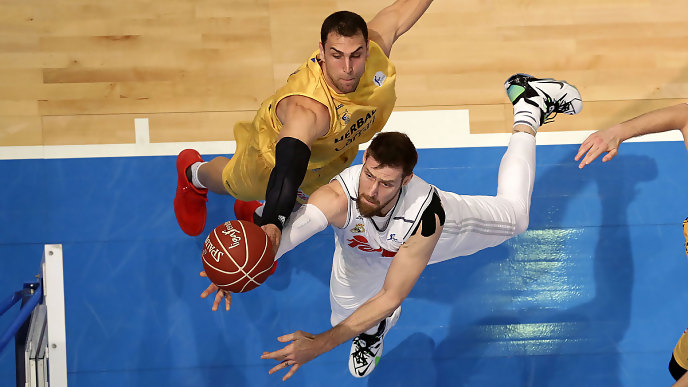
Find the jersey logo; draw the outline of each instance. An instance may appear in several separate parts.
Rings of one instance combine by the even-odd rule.
[[[365,232],[365,230],[364,225],[359,223],[360,224],[355,224],[357,225],[352,228],[351,227],[350,232],[355,233],[361,233]]]
[[[382,257],[394,257],[396,253],[382,248],[374,249],[371,247],[366,238],[360,235],[357,235],[352,238],[347,240],[349,242],[348,246],[352,247],[364,252],[380,252]]]
[[[391,233],[388,238],[387,240],[392,241],[399,243],[400,241],[396,239],[396,235],[395,233]]]
[[[385,81],[386,79],[386,75],[381,71],[377,71],[373,78],[373,82],[379,87],[381,87]]]
[[[345,109],[344,113],[342,114],[341,119],[342,121],[345,125],[348,124],[351,118],[351,115],[349,111]]]

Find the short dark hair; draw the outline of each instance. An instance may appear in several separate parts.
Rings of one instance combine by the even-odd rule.
[[[403,177],[409,176],[413,171],[418,159],[418,154],[414,145],[410,139],[406,134],[398,132],[381,132],[376,135],[367,149],[367,156],[373,157],[381,166],[400,167],[403,171]]]
[[[368,31],[366,21],[359,15],[349,11],[338,11],[327,17],[323,22],[321,29],[321,44],[325,45],[329,33],[334,31],[336,34],[347,37],[351,37],[361,32],[366,42],[368,41]]]

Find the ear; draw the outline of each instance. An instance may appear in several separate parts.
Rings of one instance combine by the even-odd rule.
[[[362,158],[362,164],[365,164],[367,157],[367,150],[365,150],[363,155]]]
[[[320,59],[320,60],[324,60],[324,47],[322,43],[323,42],[319,42]]]
[[[408,184],[414,175],[412,172],[411,174],[405,177],[402,181],[402,186],[404,186]]]

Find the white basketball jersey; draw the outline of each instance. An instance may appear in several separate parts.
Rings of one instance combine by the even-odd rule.
[[[341,184],[349,199],[348,206],[347,220],[343,228],[334,228],[336,236],[343,247],[346,254],[359,254],[366,257],[371,257],[392,259],[402,244],[408,239],[420,220],[420,215],[430,203],[435,188],[418,177],[414,175],[409,183],[402,187],[401,193],[394,207],[386,220],[377,220],[377,224],[370,218],[363,217],[358,210],[355,200],[358,196],[359,180],[363,165],[358,165],[346,169],[334,178]]]
[[[399,198],[386,224],[376,224],[369,218],[363,217],[359,212],[355,201],[358,196],[359,178],[363,165],[357,165],[346,169],[335,178],[342,186],[349,199],[347,221],[343,228],[334,227],[336,237],[345,255],[355,254],[367,258],[393,258],[400,247],[412,234],[420,222],[421,216],[431,201],[435,192],[440,197],[446,217],[443,231],[429,263],[439,262],[454,257],[468,255],[484,248],[494,246],[513,236],[515,228],[513,218],[513,210],[508,206],[495,206],[495,198],[488,196],[464,196],[449,192],[442,191],[414,175],[408,184],[402,188]]]

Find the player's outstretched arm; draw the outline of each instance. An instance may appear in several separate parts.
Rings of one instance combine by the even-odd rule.
[[[277,141],[275,152],[275,166],[271,172],[266,192],[266,199],[262,217],[261,226],[271,240],[273,248],[277,251],[280,242],[281,232],[294,207],[298,188],[302,183],[306,173],[310,157],[310,147],[316,139],[326,134],[329,129],[330,117],[327,107],[312,99],[301,96],[289,96],[279,102],[276,108],[276,113],[282,125]]]
[[[369,38],[378,44],[389,58],[391,49],[396,40],[413,26],[425,12],[433,0],[398,0],[389,6],[381,10],[368,24]]]
[[[346,221],[348,201],[346,195],[340,185],[337,181],[333,181],[328,184],[317,189],[310,197],[306,205],[302,206],[292,215],[284,228],[281,239],[279,248],[276,255],[276,260],[284,254],[305,241],[317,233],[323,230],[330,224],[337,226],[342,226]]]
[[[383,319],[392,314],[410,292],[427,264],[438,241],[442,231],[441,221],[437,218],[434,226],[423,224],[418,231],[403,244],[391,264],[381,291],[365,303],[350,316],[339,324],[326,332],[316,335],[301,331],[278,337],[279,342],[288,343],[284,348],[273,352],[264,352],[261,358],[276,360],[280,362],[269,371],[270,374],[291,367],[283,377],[283,381],[292,376],[302,365],[372,327]],[[422,234],[422,226],[427,226],[432,229],[431,233]]]
[[[628,139],[646,134],[662,132],[676,129],[681,130],[688,149],[688,104],[677,105],[652,111],[606,129],[598,131],[590,135],[581,145],[575,158],[577,162],[583,157],[578,168],[585,167],[603,153],[608,152],[601,160],[607,162],[617,155],[621,143]]]

